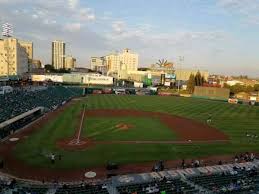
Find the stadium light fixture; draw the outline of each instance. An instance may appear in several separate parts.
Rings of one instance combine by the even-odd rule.
[[[13,33],[13,28],[12,24],[8,23],[4,23],[2,26],[2,36],[7,37],[12,37]]]

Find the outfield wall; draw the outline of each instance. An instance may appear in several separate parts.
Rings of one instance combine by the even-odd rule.
[[[65,73],[63,74],[32,74],[31,77],[32,81],[37,82],[43,82],[51,80],[52,81],[56,83],[65,83],[76,84],[103,85],[113,85],[113,77],[101,75],[100,74],[88,73]]]
[[[195,86],[194,92],[192,96],[195,97],[210,99],[227,100],[228,100],[230,94],[230,90],[226,88],[209,87]]]

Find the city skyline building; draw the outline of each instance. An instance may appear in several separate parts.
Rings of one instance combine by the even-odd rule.
[[[32,67],[32,63],[34,58],[33,57],[34,53],[33,46],[33,42],[21,40],[18,40],[20,45],[24,48],[25,48],[26,52],[28,55],[28,66],[29,72]]]
[[[70,69],[70,70],[75,68],[76,66],[76,59],[74,57],[70,56],[66,56],[65,59],[65,69]]]
[[[65,42],[57,40],[56,40],[52,42],[52,64],[55,69],[60,69],[65,68]]]
[[[25,48],[20,44],[18,39],[8,37],[10,38],[1,39],[0,42],[0,76],[20,75],[24,73],[28,72],[28,55]]]
[[[103,72],[104,70],[108,72],[118,72],[122,70],[129,71],[135,71],[138,69],[139,61],[139,55],[135,53],[131,52],[131,50],[127,48],[120,53],[118,52],[114,53],[101,57],[91,57],[91,69],[94,70]]]
[[[105,58],[107,65],[107,69],[108,71],[117,72],[121,70],[132,71],[136,71],[138,67],[138,54],[132,53],[130,49],[126,48],[127,49],[124,49],[122,53],[115,53],[105,56]]]

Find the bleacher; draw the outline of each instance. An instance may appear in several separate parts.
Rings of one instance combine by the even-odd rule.
[[[20,187],[18,190],[17,188],[17,193],[22,194],[28,194],[28,193],[32,194],[36,193],[34,194],[46,194],[46,193],[49,189],[47,187],[35,186],[22,186],[24,187]]]
[[[30,90],[32,91],[24,90],[14,90],[14,92],[3,95],[0,95],[0,123],[7,120],[33,109],[37,107],[44,107],[50,110],[54,109],[65,101],[66,101],[75,96],[78,96],[82,94],[82,89],[75,87],[70,87],[55,86],[49,87],[43,90]]]
[[[55,194],[147,194],[151,193],[156,194],[190,194],[194,193],[211,194],[209,193],[245,194],[249,193],[254,194],[259,194],[259,160],[254,160],[256,161],[241,163],[220,165],[195,168],[172,170],[129,175],[117,176],[101,181],[100,179],[98,182],[90,181],[90,183],[85,182],[77,183],[60,183],[56,182],[50,183],[32,183],[24,180],[4,179],[0,175],[0,193],[7,194],[11,193],[16,194],[23,194],[27,193],[34,194],[46,194],[50,193]]]
[[[162,180],[143,183],[141,184],[134,184],[123,186],[121,186],[117,187],[118,192],[122,194],[130,194],[135,193],[139,194],[154,193],[158,194],[163,193],[172,193],[179,194],[184,193],[188,194],[194,193],[198,193],[199,190],[194,187],[186,182],[185,182],[180,179],[173,179],[169,180],[165,179],[162,179]]]
[[[258,173],[256,168],[255,168],[248,170],[236,168],[237,169],[233,169],[233,171],[229,172],[224,172],[219,174],[205,175],[194,177],[189,178],[190,181],[204,188],[213,192],[214,193],[256,193],[259,182],[259,178]]]
[[[77,184],[69,184],[71,185],[63,184],[59,184],[55,183],[51,184],[31,184],[27,182],[27,184],[23,181],[19,182],[17,181],[12,180],[8,181],[0,181],[0,193],[7,194],[11,193],[14,194],[45,194],[49,193],[58,194],[109,194],[105,184],[83,184],[85,183]]]
[[[107,190],[105,185],[92,185],[85,184],[78,186],[79,185],[72,186],[74,185],[66,186],[68,185],[63,185],[62,187],[57,189],[55,193],[56,194],[62,194],[66,193],[73,194],[105,194],[109,194],[109,192]]]

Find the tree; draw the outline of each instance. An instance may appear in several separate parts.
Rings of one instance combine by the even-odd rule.
[[[199,71],[198,71],[196,75],[195,76],[195,86],[202,86],[203,84],[203,79],[205,78],[202,78],[202,77]]]
[[[70,69],[60,68],[62,69],[58,69],[53,72],[60,73],[70,73],[72,71]]]
[[[55,70],[53,66],[54,65],[46,64],[44,67],[46,72],[53,72]]]
[[[205,79],[203,75],[201,79],[202,87],[204,85],[205,81]]]
[[[45,72],[52,73],[69,73],[72,71],[69,69],[65,69],[63,68],[59,69],[55,69],[53,65],[47,64],[43,67],[45,68]]]
[[[253,87],[249,85],[249,86],[246,87],[246,92],[248,92],[249,93],[254,91],[254,87]]]
[[[254,87],[254,91],[259,91],[259,84],[255,84]]]
[[[223,88],[227,88],[230,89],[232,87],[226,83],[224,83]]]
[[[192,74],[191,74],[187,83],[187,89],[189,93],[193,93],[194,92],[195,82],[195,76]]]
[[[160,60],[160,58],[157,63],[155,64],[161,68],[167,66],[168,62],[168,61],[164,59]]]
[[[246,92],[246,86],[240,84],[236,84],[230,87],[230,89],[231,93],[236,93],[234,94],[241,92]]]

